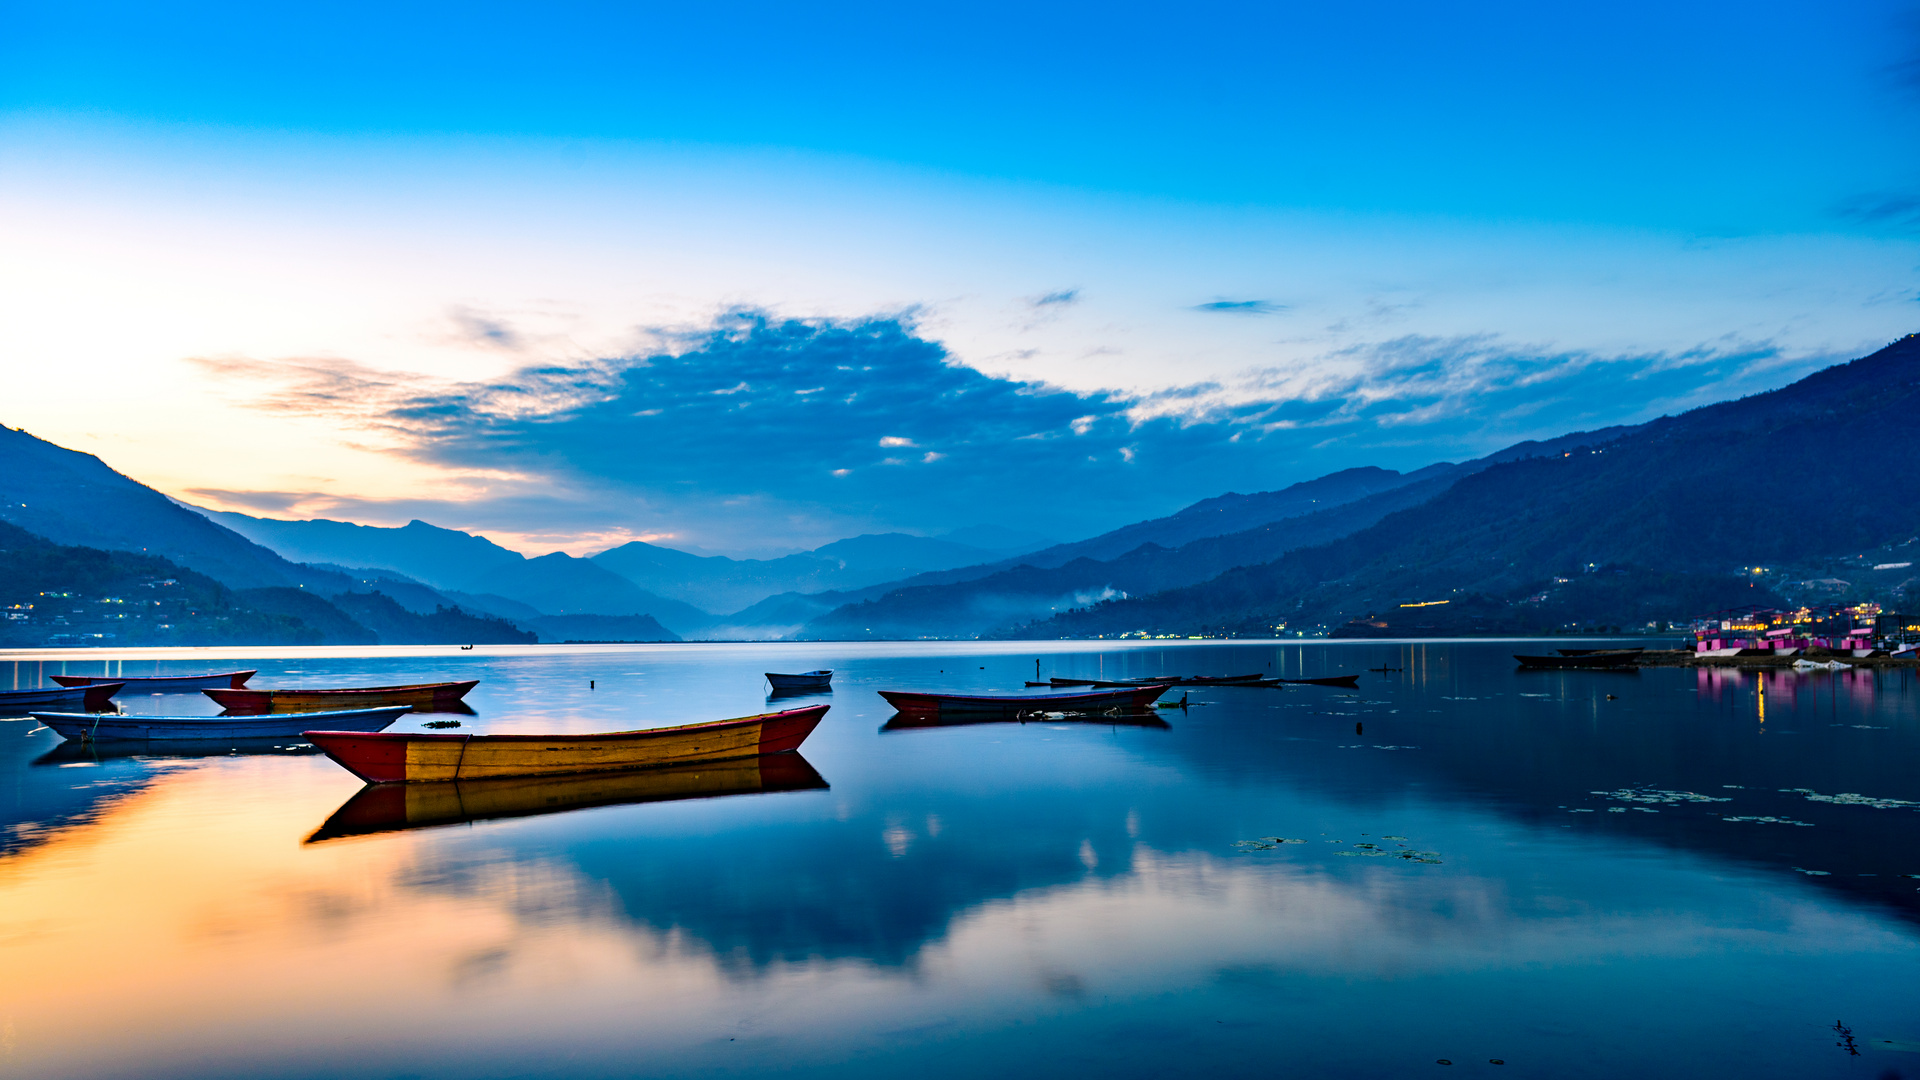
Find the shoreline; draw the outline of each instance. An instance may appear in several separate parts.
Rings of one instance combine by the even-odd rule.
[[[1718,667],[1790,669],[1796,660],[1810,659],[1822,662],[1836,660],[1854,667],[1905,669],[1920,669],[1920,659],[1906,659],[1890,657],[1864,657],[1832,656],[1810,657],[1746,656],[1704,657],[1696,655],[1690,650],[1649,650],[1640,654],[1636,667]]]

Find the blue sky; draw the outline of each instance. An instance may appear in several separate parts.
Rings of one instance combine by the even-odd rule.
[[[1920,327],[1920,15],[1911,4],[1779,5],[827,5],[7,5],[0,43],[0,222],[19,257],[5,279],[6,422],[89,451],[172,493],[250,509],[397,523],[418,512],[526,547],[583,550],[636,535],[720,550],[774,550],[885,527],[932,533],[1015,513],[1063,537],[1091,533],[1230,489],[1269,488],[1360,463],[1404,468],[1772,386]],[[872,362],[835,384],[839,411],[804,404],[808,370],[858,340]],[[85,409],[70,394],[77,374],[97,389]],[[744,402],[773,425],[738,427]],[[863,404],[893,397],[898,420]]]

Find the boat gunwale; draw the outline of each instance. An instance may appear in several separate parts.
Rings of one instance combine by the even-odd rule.
[[[258,673],[258,669],[252,669],[189,675],[159,676],[123,676],[115,677],[75,676],[63,674],[46,676],[62,686],[71,690],[117,683],[135,687],[164,683],[186,683],[205,680],[240,678],[243,683]],[[230,685],[226,687],[183,687],[183,689],[247,689]]]
[[[1167,683],[1105,689],[1086,693],[1067,694],[989,696],[954,694],[919,691],[882,691],[878,692],[891,704],[900,707],[894,696],[923,699],[932,703],[951,702],[1015,707],[1029,703],[1042,704],[1059,704],[1080,701],[1105,701],[1157,689],[1156,697],[1172,689],[1175,684]]]
[[[38,711],[28,714],[36,718],[49,717],[65,720],[83,720],[117,724],[140,723],[163,723],[242,726],[257,725],[279,717],[307,719],[365,715],[394,712],[395,718],[413,710],[408,706],[376,706],[362,709],[334,710],[322,713],[292,714],[244,714],[201,716],[164,716],[122,713],[77,713]]]
[[[619,737],[630,738],[765,722],[812,712],[824,713],[831,707],[825,704],[744,717],[652,728],[632,729],[613,732],[546,734],[508,733],[490,734],[423,732],[378,732],[374,733],[338,732],[315,728],[301,734],[345,735],[393,740],[523,742],[565,740],[573,741],[603,739]]]
[[[280,694],[337,695],[380,693],[392,693],[414,691],[451,689],[457,687],[474,688],[480,680],[448,681],[376,687],[336,688],[205,688],[203,692],[214,691],[229,694],[276,695]]]

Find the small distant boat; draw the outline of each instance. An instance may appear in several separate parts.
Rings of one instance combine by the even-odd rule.
[[[197,690],[216,687],[235,689],[243,688],[256,670],[195,675],[121,678],[57,675],[51,676],[52,680],[64,687],[78,687],[122,683],[129,694],[138,693]]]
[[[763,673],[774,693],[829,690],[833,672],[829,668],[796,674],[780,673]]]
[[[881,696],[901,714],[976,715],[1017,716],[1048,712],[1106,711],[1110,709],[1145,710],[1172,687],[1169,683],[1145,686],[1103,690],[1086,693],[1018,695],[968,695],[881,691]]]
[[[232,713],[247,714],[335,711],[345,708],[367,708],[391,706],[406,706],[426,709],[457,706],[478,680],[380,687],[329,689],[206,689],[202,691]]]
[[[792,791],[829,789],[828,783],[797,751],[728,761],[615,772],[365,786],[337,810],[305,842],[314,843],[346,837],[505,818],[539,815],[602,806]]]
[[[1392,667],[1367,668],[1368,672],[1385,673],[1403,672],[1404,668]]]
[[[119,681],[79,687],[40,688],[30,690],[0,692],[0,717],[27,717],[37,709],[58,710],[78,709],[90,713],[112,711],[111,699],[123,686]]]
[[[1358,675],[1342,675],[1336,676],[1296,679],[1279,678],[1270,681],[1276,684],[1309,685],[1357,689]]]
[[[1542,669],[1625,670],[1637,668],[1638,652],[1597,652],[1592,654],[1569,656],[1537,656],[1514,654],[1515,658],[1523,668]]]
[[[1157,713],[1149,710],[1123,710],[1098,714],[1058,711],[1061,715],[1041,713],[899,712],[880,727],[882,732],[917,730],[985,724],[1037,721],[1047,723],[1068,723],[1168,730],[1172,726]]]
[[[1562,657],[1580,657],[1600,655],[1638,655],[1645,651],[1643,647],[1634,647],[1630,648],[1598,649],[1557,649],[1556,652]]]
[[[408,783],[618,771],[753,757],[796,750],[817,726],[830,707],[818,706],[727,720],[648,729],[588,734],[519,734],[485,735],[424,733],[359,734],[351,731],[310,730],[302,734],[340,765],[370,783]]]
[[[268,738],[299,738],[302,730],[320,719],[345,731],[379,732],[410,710],[403,706],[283,717],[264,714],[232,716],[147,716],[113,713],[94,714],[51,712],[34,712],[33,717],[68,740],[101,742],[118,741],[237,740]]]
[[[1800,659],[1793,662],[1792,668],[1798,671],[1808,671],[1821,670],[1836,671],[1849,669],[1854,666],[1837,660],[1823,662]]]
[[[1189,676],[1178,679],[1176,683],[1186,685],[1225,685],[1258,683],[1266,677],[1256,672],[1255,674],[1228,676]]]

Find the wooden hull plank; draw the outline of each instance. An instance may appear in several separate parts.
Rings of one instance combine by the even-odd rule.
[[[478,680],[405,686],[307,690],[297,689],[205,689],[204,693],[232,713],[309,712],[356,708],[399,706],[426,708],[456,705],[476,685]]]

